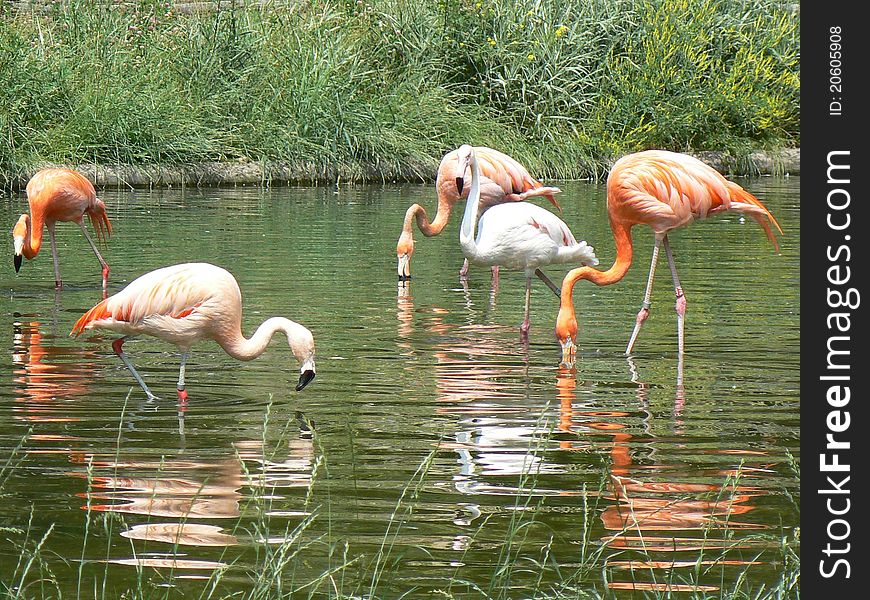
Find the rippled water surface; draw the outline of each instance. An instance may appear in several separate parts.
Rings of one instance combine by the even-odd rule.
[[[395,246],[406,207],[416,201],[434,210],[433,186],[175,190],[103,190],[115,231],[105,255],[111,266],[110,294],[147,270],[178,262],[209,261],[230,269],[242,286],[247,334],[268,316],[283,315],[309,326],[317,340],[317,377],[303,392],[293,391],[299,370],[285,343],[276,337],[263,357],[248,363],[236,362],[211,343],[195,347],[187,371],[189,406],[180,414],[175,399],[178,357],[173,347],[154,339],[133,339],[124,347],[161,401],[150,404],[111,350],[111,335],[68,336],[74,321],[100,299],[99,266],[74,224],[58,225],[64,291],[55,294],[49,248],[15,275],[10,254],[0,276],[4,358],[0,372],[0,581],[5,588],[27,585],[27,593],[114,597],[125,590],[211,597],[259,589],[299,595],[397,596],[532,597],[578,588],[623,597],[635,590],[734,589],[757,590],[776,583],[784,567],[777,541],[798,526],[799,396],[799,177],[741,180],[775,213],[786,232],[778,255],[755,223],[727,213],[670,236],[688,300],[685,390],[676,389],[676,329],[671,280],[663,259],[653,295],[653,310],[631,360],[622,354],[642,298],[653,240],[649,229],[636,228],[637,260],[623,283],[603,289],[580,283],[575,293],[581,339],[575,370],[562,369],[553,330],[558,304],[545,286],[534,286],[530,344],[519,341],[523,296],[522,274],[504,272],[494,293],[488,270],[472,267],[467,286],[459,282],[458,213],[439,238],[417,236],[410,289],[396,290]],[[563,182],[564,218],[578,238],[593,243],[605,269],[615,257],[601,184]],[[4,199],[4,221],[10,226],[27,204],[22,193]],[[559,280],[566,267],[547,270]]]

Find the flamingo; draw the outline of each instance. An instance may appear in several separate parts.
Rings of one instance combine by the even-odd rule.
[[[439,235],[448,222],[453,207],[461,198],[469,196],[464,183],[468,171],[471,146],[465,145],[448,153],[443,157],[438,170],[436,181],[438,200],[435,219],[431,223],[424,207],[415,203],[406,211],[402,232],[397,244],[398,278],[400,282],[410,281],[410,261],[414,251],[413,224],[415,220],[420,231],[427,237]],[[484,185],[480,203],[482,210],[499,203],[523,201],[533,197],[546,197],[557,209],[561,208],[553,195],[562,191],[556,187],[549,187],[534,179],[522,165],[506,154],[486,147],[474,147],[478,156]],[[460,271],[460,277],[466,277],[468,269],[467,258]],[[498,278],[498,267],[492,267],[494,280]]]
[[[494,193],[484,187],[492,188],[496,183],[481,177],[476,150],[464,145],[459,152],[469,152],[472,176],[471,186],[460,231],[460,244],[464,255],[471,263],[524,270],[526,279],[524,319],[520,329],[523,339],[527,339],[530,324],[529,315],[532,275],[536,275],[550,287],[558,297],[560,291],[539,268],[552,263],[581,262],[588,265],[598,264],[593,248],[584,241],[577,242],[567,225],[552,213],[536,205],[525,202],[515,202],[493,206],[478,217],[481,196]]]
[[[642,325],[649,315],[651,290],[660,247],[665,248],[675,288],[678,337],[678,354],[681,366],[684,349],[684,319],[687,302],[677,274],[672,251],[668,239],[669,232],[715,214],[727,211],[738,211],[749,215],[761,225],[777,251],[778,246],[771,224],[782,234],[782,230],[774,217],[758,199],[738,185],[726,179],[717,171],[696,158],[683,154],[660,150],[649,150],[624,156],[613,165],[607,180],[607,207],[617,253],[615,263],[606,272],[583,266],[568,272],[562,283],[560,306],[556,326],[556,335],[562,347],[563,362],[571,364],[576,352],[577,323],[572,298],[574,284],[585,279],[599,286],[615,284],[624,277],[632,263],[633,251],[631,228],[638,224],[646,224],[654,230],[655,241],[645,295],[625,352],[631,354]]]
[[[315,377],[314,340],[312,333],[302,325],[282,317],[273,317],[262,323],[250,339],[245,339],[241,329],[242,305],[241,292],[235,278],[225,269],[206,263],[186,263],[161,268],[142,275],[124,288],[87,311],[74,325],[71,334],[79,335],[86,329],[100,328],[119,332],[123,335],[112,343],[112,348],[132,374],[150,400],[156,399],[123,351],[123,343],[131,336],[142,334],[153,336],[176,345],[181,349],[181,361],[177,388],[179,402],[186,401],[185,368],[192,344],[208,338],[216,341],[228,355],[238,360],[248,361],[262,355],[275,332],[284,331],[292,352],[301,366],[296,390],[300,391]]]
[[[109,267],[85,228],[83,220],[84,215],[88,216],[100,242],[104,243],[113,230],[107,215],[105,204],[96,197],[95,189],[91,182],[78,172],[65,169],[49,168],[38,171],[28,182],[26,189],[31,214],[22,214],[13,229],[14,253],[14,266],[17,273],[21,268],[22,258],[33,259],[39,253],[42,242],[43,226],[47,227],[50,239],[55,275],[55,286],[59,291],[62,287],[55,234],[55,222],[71,221],[78,224],[102,267],[102,287],[105,297]]]

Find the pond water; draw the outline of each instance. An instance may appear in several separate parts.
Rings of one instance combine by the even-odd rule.
[[[195,347],[187,367],[188,405],[180,414],[174,396],[179,354],[161,341],[137,337],[124,347],[161,402],[150,403],[112,351],[108,333],[68,337],[75,319],[101,299],[99,266],[75,225],[58,225],[64,291],[55,294],[49,248],[15,275],[11,262],[0,273],[0,316],[7,357],[0,364],[0,585],[28,596],[116,597],[124,591],[150,597],[221,597],[233,593],[327,597],[538,597],[587,591],[624,598],[637,592],[757,590],[776,584],[785,568],[779,540],[793,537],[799,522],[799,177],[739,180],[765,202],[786,230],[777,254],[754,221],[732,214],[717,216],[670,236],[688,302],[684,390],[677,389],[676,323],[670,275],[661,262],[650,315],[631,359],[622,354],[643,295],[653,240],[649,229],[636,228],[636,262],[622,283],[604,289],[581,283],[574,292],[581,332],[576,367],[562,368],[553,328],[558,305],[549,289],[535,283],[529,344],[520,341],[524,284],[522,274],[503,272],[497,292],[491,291],[489,270],[472,267],[467,285],[460,284],[459,210],[441,237],[417,239],[409,289],[396,289],[395,248],[405,209],[415,201],[434,211],[433,185],[140,190],[102,190],[115,230],[107,250],[110,294],[147,270],[179,262],[209,261],[231,270],[243,291],[246,334],[268,316],[282,315],[307,325],[317,338],[317,377],[303,392],[293,391],[299,369],[281,337],[258,360],[239,364],[211,343]],[[563,182],[563,217],[578,238],[592,243],[605,269],[615,258],[602,184]],[[4,198],[3,221],[11,225],[27,204],[23,193]],[[559,281],[567,267],[546,269]]]

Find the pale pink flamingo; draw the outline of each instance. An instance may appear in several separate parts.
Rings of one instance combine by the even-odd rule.
[[[274,333],[284,331],[292,352],[301,365],[297,391],[301,390],[315,377],[314,340],[312,333],[302,325],[282,317],[273,317],[263,322],[250,339],[244,337],[241,330],[242,310],[241,292],[235,279],[228,271],[209,263],[187,263],[161,268],[142,275],[119,292],[104,300],[85,313],[74,325],[72,334],[81,334],[85,329],[102,328],[119,332],[124,335],[113,342],[112,347],[150,399],[156,399],[122,350],[122,346],[128,337],[141,334],[149,335],[174,344],[181,349],[181,362],[177,387],[179,401],[186,401],[185,380],[185,366],[192,344],[205,339],[215,340],[232,358],[245,361],[254,359],[264,352]]]
[[[54,266],[56,290],[62,288],[55,234],[55,222],[71,221],[78,224],[102,267],[102,290],[106,292],[109,267],[85,228],[83,221],[84,214],[88,216],[100,242],[104,243],[112,231],[104,203],[96,197],[95,189],[89,180],[76,171],[48,167],[38,172],[29,180],[26,189],[31,214],[22,214],[13,229],[14,255],[14,266],[17,273],[20,269],[23,258],[34,259],[42,245],[43,226],[48,229]]]
[[[534,204],[523,202],[515,202],[493,206],[478,217],[480,198],[487,193],[482,188],[498,185],[481,177],[476,152],[472,147],[462,147],[469,152],[472,176],[471,188],[460,230],[460,245],[465,256],[471,263],[524,270],[526,280],[524,318],[521,328],[522,338],[527,339],[530,323],[529,315],[532,275],[537,275],[559,296],[559,289],[541,272],[540,267],[555,263],[579,262],[591,265],[599,264],[592,247],[584,241],[577,242],[567,225],[552,213]]]
[[[609,270],[602,271],[585,266],[570,271],[563,280],[560,305],[556,326],[556,335],[562,347],[563,362],[572,364],[576,348],[577,323],[573,303],[573,288],[578,281],[586,279],[599,286],[614,284],[622,279],[632,264],[633,248],[631,229],[636,224],[650,225],[655,234],[655,242],[645,296],[625,353],[631,353],[642,325],[649,315],[651,290],[660,246],[664,246],[672,275],[675,290],[678,333],[678,351],[681,366],[684,349],[684,317],[686,309],[686,299],[678,277],[668,237],[670,231],[724,211],[738,211],[748,214],[762,226],[771,242],[778,248],[771,224],[783,233],[775,218],[757,198],[738,185],[725,179],[719,172],[694,157],[662,150],[649,150],[624,156],[613,165],[607,181],[607,207],[617,253],[615,262]]]
[[[410,261],[414,251],[413,224],[415,220],[420,231],[427,237],[439,235],[447,224],[454,205],[461,199],[468,197],[468,190],[465,186],[465,179],[468,174],[471,146],[465,145],[448,153],[443,157],[438,170],[436,181],[438,200],[435,219],[431,223],[424,207],[414,203],[406,212],[402,232],[397,244],[398,270],[399,282],[410,281]],[[522,201],[535,197],[545,197],[561,211],[560,207],[554,196],[561,189],[554,187],[548,187],[531,177],[526,168],[510,156],[487,147],[474,147],[479,162],[482,181],[495,185],[484,185],[480,202],[481,211],[496,204]],[[466,277],[468,268],[467,258],[460,271],[460,276]],[[494,280],[498,275],[498,266],[492,268]]]

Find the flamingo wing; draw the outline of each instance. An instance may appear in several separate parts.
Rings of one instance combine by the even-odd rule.
[[[608,203],[612,195],[619,205],[616,209],[622,217],[634,222],[649,224],[658,234],[719,212],[733,210],[747,213],[762,225],[771,241],[777,246],[770,224],[782,231],[774,217],[758,199],[738,185],[725,179],[719,172],[692,156],[665,151],[651,150],[629,155],[615,162],[608,180]]]
[[[484,212],[479,219],[477,243],[481,254],[479,261],[485,264],[496,264],[510,268],[526,268],[530,266],[541,266],[554,262],[566,262],[576,260],[597,264],[593,249],[584,242],[578,242],[566,224],[554,214],[539,206],[523,202],[497,205]]]
[[[45,217],[58,221],[74,221],[80,218],[85,211],[92,207],[97,200],[95,189],[89,180],[79,173],[71,170],[50,168],[39,171],[29,180],[26,189],[28,200],[31,210],[40,210]]]
[[[475,147],[482,175],[497,183],[503,189],[505,194],[520,194],[530,192],[544,187],[542,183],[531,176],[525,167],[511,157],[499,151],[485,147]],[[557,208],[561,211],[561,207],[553,195],[558,192],[558,188],[550,188],[547,193],[533,195],[541,195],[545,197]]]
[[[195,313],[207,302],[215,296],[216,290],[215,283],[222,284],[230,277],[240,306],[242,300],[236,283],[230,274],[222,269],[206,263],[189,263],[162,268],[142,275],[116,294],[101,302],[85,313],[74,325],[72,333],[77,334],[95,326],[106,326],[116,323],[138,325],[153,317],[185,318]]]
[[[499,151],[485,147],[476,147],[475,151],[479,160],[482,174],[500,183],[507,193],[521,193],[541,186],[542,184],[533,178],[521,164],[511,157]],[[487,171],[491,171],[493,175],[489,175]]]

